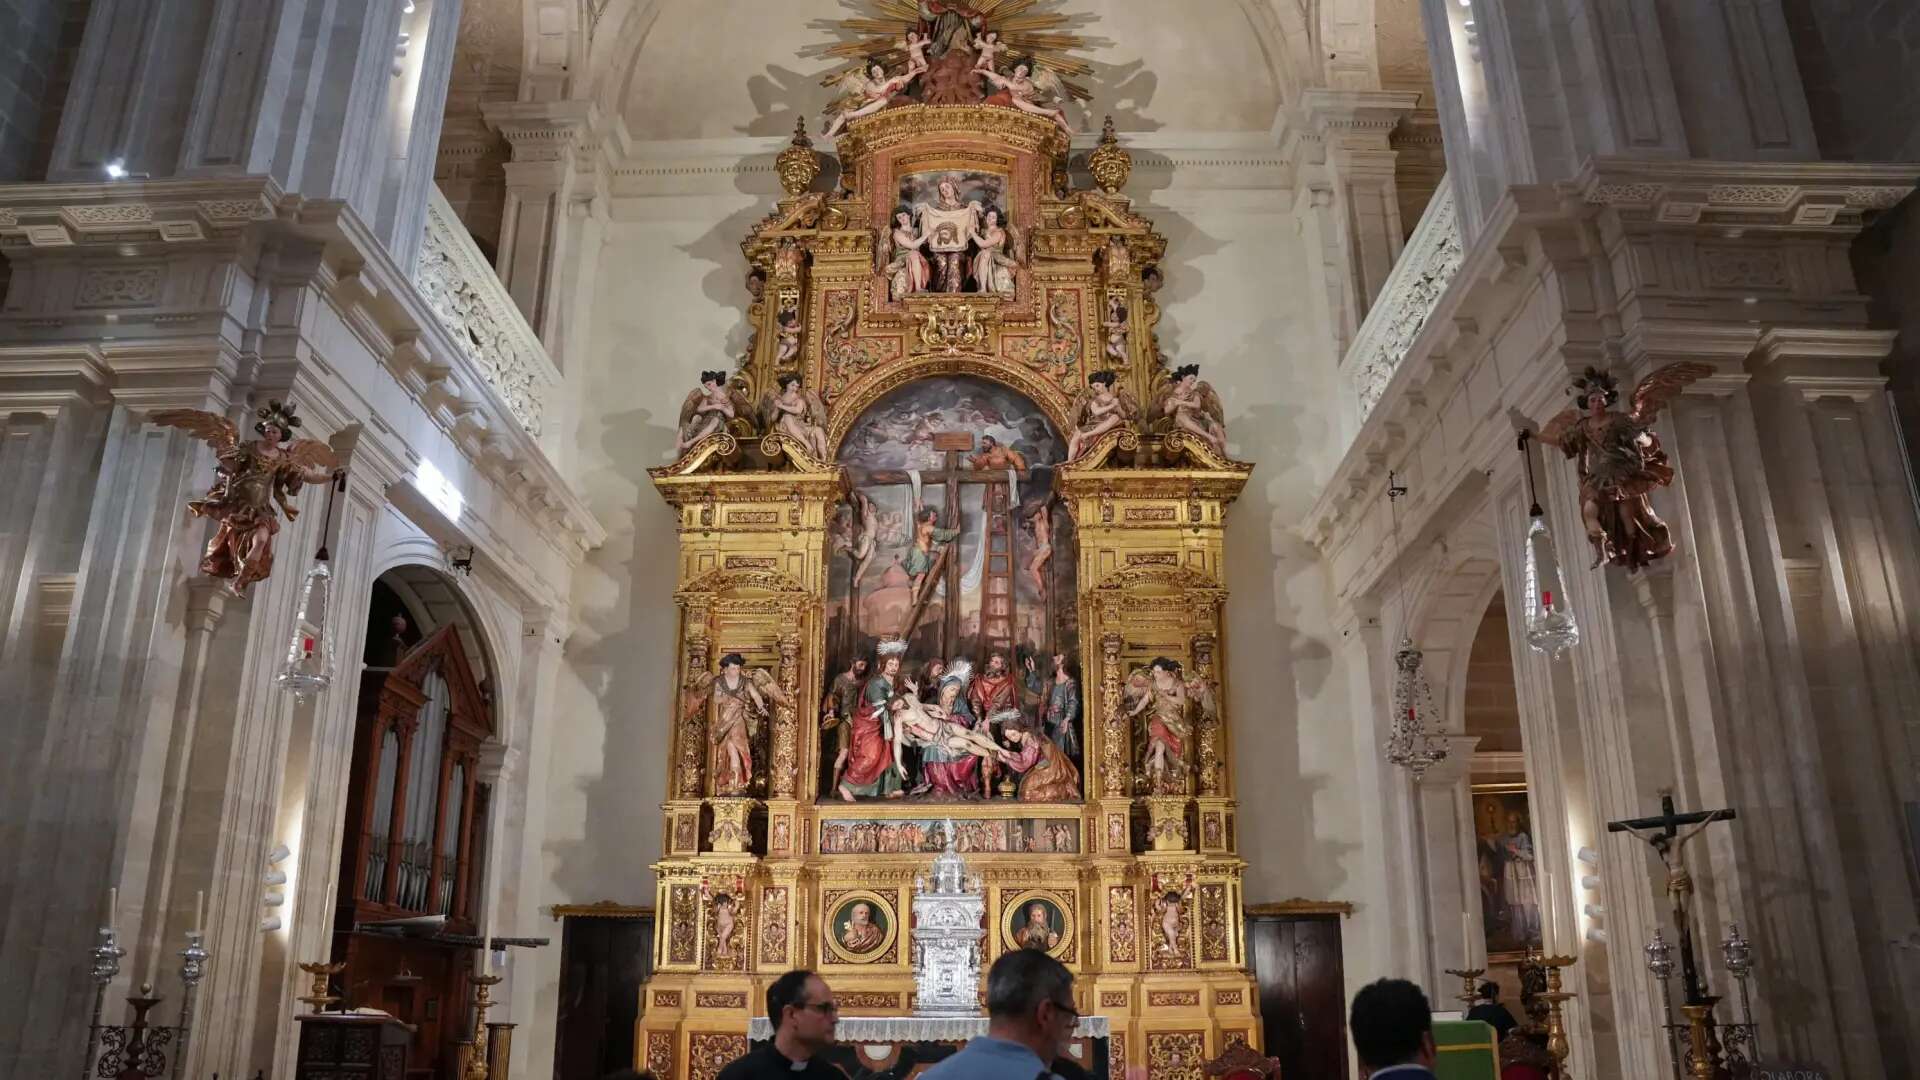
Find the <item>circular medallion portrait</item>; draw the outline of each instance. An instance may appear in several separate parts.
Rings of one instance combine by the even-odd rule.
[[[871,963],[884,955],[894,940],[897,928],[890,904],[875,892],[860,891],[843,895],[835,900],[830,909],[824,936],[831,957],[846,963]]]
[[[1070,916],[1058,898],[1045,894],[1026,894],[1009,903],[1003,915],[1003,928],[1006,947],[1036,949],[1058,958],[1064,954],[1070,944],[1073,931]]]

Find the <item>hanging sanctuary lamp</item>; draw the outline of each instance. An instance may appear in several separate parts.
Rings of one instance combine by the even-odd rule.
[[[1553,540],[1536,493],[1532,454],[1530,450],[1531,433],[1523,430],[1518,435],[1518,448],[1525,462],[1530,508],[1523,563],[1523,586],[1526,609],[1524,636],[1532,649],[1556,660],[1579,641],[1579,628],[1566,600]]]
[[[320,545],[303,579],[284,663],[276,681],[301,703],[330,685],[332,675],[331,574],[327,539],[338,494],[345,489],[345,470],[336,473],[329,496]]]
[[[1433,716],[1432,693],[1423,671],[1423,654],[1411,638],[1410,610],[1405,592],[1397,514],[1397,500],[1407,494],[1408,489],[1398,483],[1396,475],[1390,472],[1387,493],[1389,499],[1396,575],[1396,589],[1401,597],[1403,637],[1394,655],[1396,671],[1390,706],[1392,712],[1385,752],[1389,763],[1408,769],[1417,781],[1430,766],[1446,757],[1449,750],[1444,734],[1429,724]]]

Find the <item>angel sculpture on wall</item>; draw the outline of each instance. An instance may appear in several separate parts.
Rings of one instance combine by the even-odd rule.
[[[1209,383],[1199,379],[1198,364],[1187,364],[1173,371],[1173,380],[1156,398],[1154,414],[1171,418],[1176,428],[1199,437],[1217,453],[1225,457],[1224,411],[1219,397]]]
[[[160,410],[151,415],[151,423],[181,429],[212,446],[217,461],[215,482],[206,495],[185,504],[190,514],[219,522],[200,563],[202,573],[227,580],[227,587],[234,596],[244,596],[251,584],[269,577],[273,562],[273,538],[280,528],[275,506],[292,522],[299,514],[289,499],[305,484],[324,484],[335,476],[339,461],[331,448],[321,441],[305,438],[288,441],[301,423],[292,407],[273,400],[256,411],[256,440],[242,442],[235,424],[218,414],[192,409]]]
[[[1129,336],[1128,311],[1119,293],[1108,293],[1107,308],[1103,325],[1107,332],[1105,354],[1108,360],[1121,364],[1127,363],[1129,358],[1128,343]]]
[[[1673,552],[1669,529],[1651,506],[1650,492],[1671,483],[1675,472],[1650,426],[1658,412],[1688,384],[1714,373],[1712,365],[1683,361],[1650,372],[1633,390],[1629,411],[1614,410],[1620,394],[1614,377],[1590,367],[1570,388],[1577,402],[1554,417],[1534,436],[1578,461],[1582,518],[1594,550],[1594,568],[1607,561],[1635,570]]]
[[[804,387],[798,374],[783,374],[778,377],[778,390],[767,394],[761,404],[762,419],[769,433],[777,432],[798,442],[808,455],[822,463],[829,459],[826,428],[827,412],[824,403],[817,393]]]
[[[1072,427],[1069,437],[1067,462],[1077,460],[1094,441],[1107,432],[1138,418],[1138,404],[1123,390],[1116,389],[1116,373],[1110,370],[1094,372],[1088,379],[1088,389],[1077,395],[1071,407]]]
[[[752,741],[768,718],[773,704],[791,708],[795,700],[763,668],[746,668],[740,653],[728,653],[720,659],[718,675],[702,671],[693,675],[686,684],[682,707],[684,716],[691,717],[709,708],[707,771],[711,795],[725,797],[748,795],[753,781]]]
[[[1123,705],[1130,719],[1138,719],[1143,723],[1140,784],[1149,795],[1190,795],[1193,781],[1193,737],[1197,720],[1208,721],[1215,715],[1215,701],[1209,684],[1203,678],[1184,679],[1181,663],[1168,657],[1157,657],[1146,669],[1136,670],[1129,678],[1123,692]]]
[[[833,138],[849,122],[876,112],[888,106],[895,94],[904,89],[917,73],[913,71],[890,77],[881,63],[875,61],[840,78],[836,84],[842,95],[829,105],[827,111],[831,118],[822,138]]]
[[[1056,74],[1043,68],[1036,72],[1032,64],[1023,60],[1014,64],[1010,75],[1002,75],[989,68],[980,68],[977,73],[998,89],[988,96],[982,104],[1012,107],[1028,113],[1052,118],[1064,132],[1071,134],[1072,129],[1065,112],[1056,103],[1068,100],[1068,90]]]
[[[728,374],[723,371],[702,371],[699,387],[689,393],[680,410],[675,455],[684,454],[691,446],[710,435],[724,430],[732,420],[751,414],[750,404],[738,389],[729,385]]]

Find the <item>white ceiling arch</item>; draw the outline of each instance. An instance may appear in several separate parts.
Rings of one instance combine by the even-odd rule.
[[[604,3],[594,23],[586,76],[574,81],[574,96],[594,99],[606,114],[623,116],[636,142],[784,135],[801,115],[813,126],[831,92],[817,83],[829,63],[818,52],[834,40],[832,21],[857,12],[850,0],[789,0],[774,6],[759,0],[579,0]],[[1083,55],[1095,66],[1091,122],[1110,112],[1124,131],[1268,133],[1280,109],[1318,79],[1312,16],[1322,0],[1184,0],[1174,20],[1164,0],[1103,0],[1077,15],[1082,0],[1062,0],[1056,10],[1076,17],[1072,29],[1090,41]]]

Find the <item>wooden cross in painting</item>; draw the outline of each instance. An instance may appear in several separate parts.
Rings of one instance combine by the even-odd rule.
[[[941,656],[952,656],[960,638],[962,569],[953,548],[960,538],[962,485],[984,485],[984,556],[980,637],[983,650],[1011,652],[1016,622],[1014,501],[1007,468],[976,465],[985,454],[1008,453],[998,446],[975,454],[975,437],[969,432],[937,432],[932,435],[932,448],[944,456],[943,468],[918,473],[921,484],[944,487],[944,506],[931,523],[935,526],[931,565],[919,578],[908,610],[890,635],[909,640],[921,623],[936,591],[944,584],[947,599],[939,629],[937,651]],[[860,486],[883,486],[912,483],[913,475],[904,469],[855,470],[850,478]],[[1023,459],[1012,470],[1016,479],[1028,473]],[[916,500],[913,530],[922,527],[917,517],[925,507]],[[859,611],[857,596],[850,610]],[[852,627],[856,635],[864,628]]]
[[[1684,846],[1711,822],[1735,819],[1737,813],[1731,809],[1677,813],[1673,796],[1668,793],[1662,795],[1662,813],[1656,816],[1607,822],[1608,832],[1626,832],[1648,843],[1656,852],[1668,871],[1667,891],[1672,901],[1680,944],[1684,988],[1687,1004],[1702,1004],[1708,1001],[1705,987],[1699,976],[1695,955],[1689,904],[1694,891],[1692,880],[1685,868]],[[1683,832],[1681,826],[1691,826]]]

